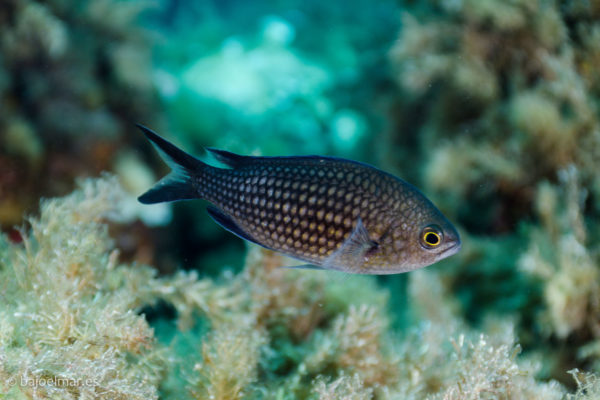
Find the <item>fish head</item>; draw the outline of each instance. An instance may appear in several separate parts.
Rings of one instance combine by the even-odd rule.
[[[456,254],[461,249],[461,241],[460,236],[456,229],[432,203],[425,204],[429,209],[412,214],[408,219],[404,217],[396,220],[394,236],[400,239],[401,245],[397,246],[394,265],[395,272],[405,272],[424,267]]]

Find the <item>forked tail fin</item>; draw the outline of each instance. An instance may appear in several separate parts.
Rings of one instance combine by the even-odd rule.
[[[164,160],[172,170],[171,173],[164,177],[149,190],[137,198],[141,203],[148,204],[198,198],[200,197],[193,183],[193,177],[199,177],[206,164],[189,154],[185,152],[144,126],[137,124],[137,125],[151,142]]]

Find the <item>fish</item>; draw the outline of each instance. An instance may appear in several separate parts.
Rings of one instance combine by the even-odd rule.
[[[386,172],[364,163],[330,156],[290,156],[264,157],[241,155],[214,148],[205,149],[226,168],[212,166],[180,149],[148,128],[138,125],[171,169],[170,173],[137,199],[142,203],[149,204],[182,200],[203,199],[212,204],[207,207],[207,212],[217,224],[245,240],[305,262],[301,267],[313,269],[337,270],[357,274],[375,274],[380,275],[401,273],[427,266],[457,253],[461,247],[460,237],[456,229],[431,201],[414,186]]]

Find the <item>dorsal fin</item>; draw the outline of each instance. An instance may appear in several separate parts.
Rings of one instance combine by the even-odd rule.
[[[227,151],[209,147],[205,149],[210,152],[218,161],[223,163],[232,168],[236,168],[239,167],[245,163],[247,159],[252,157],[237,154]]]

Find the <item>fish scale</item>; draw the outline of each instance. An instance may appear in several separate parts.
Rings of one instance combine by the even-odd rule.
[[[297,252],[307,260],[313,261],[324,259],[340,246],[350,234],[359,215],[367,225],[383,222],[381,218],[385,213],[385,204],[390,197],[386,186],[381,189],[384,180],[377,176],[371,177],[365,167],[357,164],[349,166],[339,161],[314,159],[308,160],[278,160],[261,161],[238,169],[227,169],[209,168],[204,175],[195,180],[202,196],[228,214],[233,215],[240,226],[267,247],[285,252]],[[382,191],[382,198],[376,199],[377,193]],[[203,182],[209,183],[203,189]]]
[[[181,150],[146,128],[140,127],[162,155],[174,171],[139,198],[142,203],[150,203],[185,199],[204,198],[214,205],[207,209],[215,221],[240,237],[322,268],[358,273],[373,273],[382,274],[403,272],[429,264],[455,253],[460,247],[460,239],[455,229],[428,199],[412,185],[374,167],[354,161],[331,157],[311,156],[285,157],[259,157],[243,156],[216,149],[207,149],[229,168],[219,168],[208,165]],[[432,241],[439,236],[439,243],[427,243],[427,234]]]

